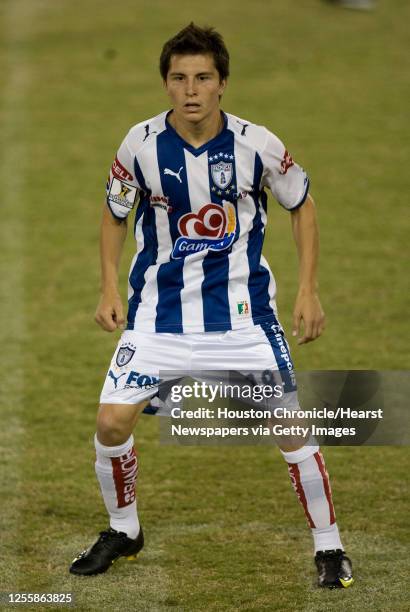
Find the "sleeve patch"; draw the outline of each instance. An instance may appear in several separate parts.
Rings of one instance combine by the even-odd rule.
[[[294,165],[294,162],[291,156],[287,150],[285,150],[283,158],[281,162],[281,169],[278,174],[284,175],[287,173],[288,169]]]
[[[109,203],[118,205],[126,208],[131,210],[134,205],[137,193],[137,188],[129,184],[114,177],[111,184],[108,194],[107,198]]]
[[[134,178],[130,172],[119,162],[118,157],[116,157],[113,163],[112,168],[112,173],[117,179],[122,180],[127,180],[132,181]]]

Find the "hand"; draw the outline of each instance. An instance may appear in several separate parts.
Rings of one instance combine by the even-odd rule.
[[[325,328],[325,316],[318,296],[316,292],[307,292],[300,290],[296,299],[293,315],[293,327],[292,336],[297,337],[301,332],[301,324],[303,320],[303,336],[298,338],[299,345],[312,341],[319,337]]]
[[[117,328],[124,329],[125,321],[123,307],[121,298],[118,292],[115,291],[107,293],[103,293],[98,304],[95,316],[95,320],[105,331],[114,332]]]

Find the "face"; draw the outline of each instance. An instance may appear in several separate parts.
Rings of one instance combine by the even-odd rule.
[[[212,56],[213,55],[172,55],[169,69],[165,83],[165,87],[170,98],[176,116],[192,123],[198,123],[219,113],[219,98],[225,89],[226,81],[221,81]]]

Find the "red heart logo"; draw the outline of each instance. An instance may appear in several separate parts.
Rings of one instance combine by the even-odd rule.
[[[212,238],[221,238],[224,236],[227,223],[224,208],[215,204],[207,204],[201,208],[198,214],[192,213],[188,213],[184,215],[179,219],[178,226],[181,235],[191,238],[201,238],[205,237]]]

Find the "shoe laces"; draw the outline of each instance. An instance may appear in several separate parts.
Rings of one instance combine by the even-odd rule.
[[[335,550],[318,551],[316,554],[318,559],[339,559],[344,555],[344,551],[340,549],[333,549]]]
[[[111,542],[113,538],[118,539],[123,539],[123,537],[127,535],[126,534],[122,532],[118,532],[114,530],[111,527],[107,530],[101,531],[100,534],[99,542],[97,542],[105,547],[103,548],[107,548],[111,539]]]
[[[336,572],[339,570],[341,561],[343,557],[344,553],[342,550],[336,549],[338,550],[324,551],[320,551],[318,554],[317,559],[323,569],[325,567],[329,570]]]

